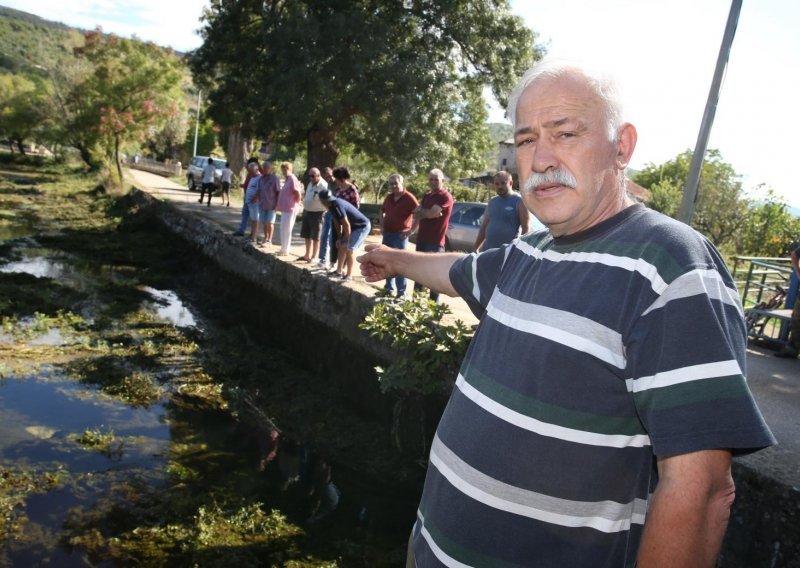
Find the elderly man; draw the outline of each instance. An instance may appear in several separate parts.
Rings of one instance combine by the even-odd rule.
[[[319,200],[319,193],[328,188],[327,182],[321,178],[320,170],[312,167],[308,170],[309,180],[304,197],[304,208],[301,229],[301,236],[305,243],[305,255],[299,259],[309,263],[318,256],[323,213],[327,210]]]
[[[245,232],[249,225],[249,206],[246,200],[243,200],[243,204],[242,208],[239,228],[232,234],[235,236],[244,236]],[[250,172],[250,164],[254,163],[258,164],[258,159],[253,157],[252,157],[247,160],[246,166],[247,170],[247,174],[245,179],[241,186],[245,193],[253,176]],[[257,170],[255,175],[260,175],[261,171]]]
[[[382,243],[389,247],[402,250],[406,248],[412,225],[412,214],[419,205],[415,196],[405,190],[403,177],[399,174],[392,174],[388,179],[389,192],[382,204],[380,214],[380,225],[382,236]],[[385,289],[390,295],[395,285],[397,297],[404,297],[406,289],[406,279],[400,275],[386,279]]]
[[[499,247],[510,242],[518,236],[527,234],[530,229],[530,215],[521,196],[513,188],[513,180],[511,174],[505,171],[500,171],[494,177],[493,182],[496,194],[489,202],[475,242],[475,251],[486,250]],[[540,226],[536,228],[544,228]]]
[[[461,295],[481,319],[432,444],[426,482],[411,539],[410,561],[420,567],[452,565],[563,567],[714,567],[734,496],[730,457],[772,445],[774,440],[753,401],[744,377],[746,333],[741,306],[732,280],[714,246],[689,227],[633,202],[626,196],[624,172],[638,139],[634,126],[624,122],[612,83],[569,64],[543,63],[527,72],[510,97],[509,116],[514,122],[516,159],[527,207],[548,227],[500,248],[464,256],[454,254],[426,255],[377,247],[361,257],[363,274],[372,282],[400,273],[450,295]]]
[[[445,187],[444,173],[439,169],[433,169],[429,172],[428,181],[430,190],[424,194],[420,205],[414,212],[414,223],[410,232],[417,231],[416,250],[420,252],[433,253],[440,253],[445,251],[445,244],[446,232],[453,206],[453,197]],[[430,299],[437,302],[440,294],[432,288],[430,292]],[[425,287],[415,279],[415,291],[421,290]]]

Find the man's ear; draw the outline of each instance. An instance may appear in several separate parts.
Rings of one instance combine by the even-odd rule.
[[[634,126],[629,123],[625,123],[618,130],[616,165],[620,170],[624,170],[628,165],[636,145],[638,135]]]

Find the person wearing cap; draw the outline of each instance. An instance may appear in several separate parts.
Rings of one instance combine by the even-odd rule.
[[[337,237],[336,246],[339,252],[336,270],[331,273],[332,277],[338,277],[345,281],[352,281],[352,272],[354,261],[354,252],[363,244],[371,229],[371,224],[368,218],[349,202],[344,199],[335,197],[329,190],[324,190],[319,193],[319,200],[331,214],[335,233]]]

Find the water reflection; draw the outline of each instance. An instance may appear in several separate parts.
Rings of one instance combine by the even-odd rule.
[[[154,406],[148,409],[134,408],[57,374],[43,372],[35,377],[5,379],[0,385],[0,464],[10,466],[26,463],[60,462],[76,473],[109,468],[109,458],[96,452],[82,451],[73,437],[87,430],[102,427],[123,441],[124,449],[119,460],[115,460],[114,468],[123,468],[148,462],[166,451],[170,432],[162,417],[165,413],[162,406]],[[124,442],[125,438],[136,438],[136,443]]]
[[[65,272],[65,264],[42,256],[36,256],[17,261],[13,261],[0,266],[0,272],[9,273],[23,273],[31,275],[35,277],[44,278],[59,279],[63,277]]]
[[[140,289],[146,292],[155,298],[155,302],[145,302],[145,306],[155,310],[155,314],[160,318],[168,321],[178,327],[197,327],[197,321],[189,308],[183,303],[175,292],[168,290],[160,290],[147,286],[141,286]]]

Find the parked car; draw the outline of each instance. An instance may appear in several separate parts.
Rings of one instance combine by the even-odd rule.
[[[451,215],[447,229],[445,247],[447,251],[470,252],[474,252],[474,245],[487,207],[487,203],[471,202],[456,202],[453,206],[453,211]]]
[[[200,188],[202,177],[202,172],[208,160],[208,156],[194,156],[187,167],[187,182],[189,191],[195,191]],[[215,174],[215,185],[219,186],[221,182],[221,172],[227,162],[223,159],[212,158],[214,165],[216,169]]]
[[[488,204],[477,202],[455,202],[446,232],[445,247],[446,251],[474,252],[474,245]],[[416,242],[416,234],[411,237],[411,242]]]

